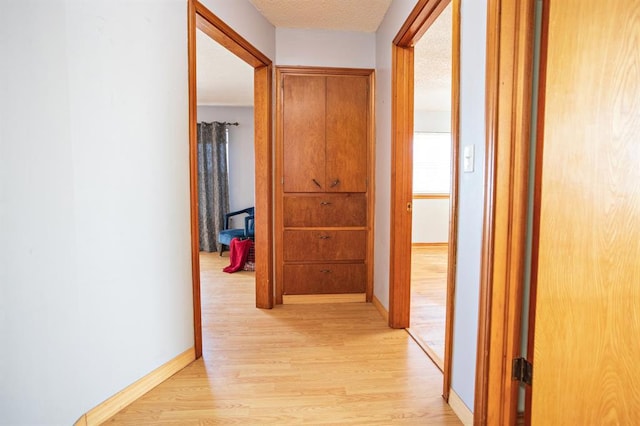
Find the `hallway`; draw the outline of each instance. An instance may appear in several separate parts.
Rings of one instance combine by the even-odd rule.
[[[442,398],[442,374],[404,330],[390,330],[372,304],[296,305],[278,306],[272,310],[255,309],[253,272],[226,274],[220,271],[228,262],[228,257],[201,253],[204,357],[190,365],[119,413],[108,422],[114,424],[319,424],[382,424],[397,423],[423,425],[456,425],[461,423]]]

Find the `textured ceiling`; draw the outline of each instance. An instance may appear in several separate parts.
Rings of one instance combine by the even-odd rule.
[[[392,0],[250,0],[275,26],[297,28],[309,28],[356,31],[375,31]],[[241,60],[198,30],[196,43],[197,49],[197,73],[198,105],[253,106],[253,69]],[[449,111],[451,91],[451,6],[450,4],[415,46],[415,109],[429,111]],[[367,30],[359,29],[362,25],[369,25]],[[269,13],[275,16],[270,18]]]
[[[320,29],[367,32],[375,32],[380,24],[392,1],[390,0],[263,0],[249,0],[263,16],[276,27],[291,28]]]

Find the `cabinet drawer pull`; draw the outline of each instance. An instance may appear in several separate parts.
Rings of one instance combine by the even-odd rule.
[[[340,181],[341,180],[337,179],[333,181],[331,185],[332,188],[338,185],[339,183],[340,185]]]
[[[321,186],[319,182],[315,179],[312,179],[312,181],[317,187],[321,188]]]
[[[319,205],[324,206],[330,205],[333,203],[331,202],[323,201],[319,203],[321,204]]]
[[[333,272],[329,269],[323,269],[319,271],[322,273],[329,273]]]
[[[319,237],[320,239],[325,240],[329,239],[332,237],[327,235],[323,235]]]

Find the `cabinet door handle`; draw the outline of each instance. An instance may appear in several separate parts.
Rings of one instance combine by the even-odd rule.
[[[323,269],[319,271],[322,273],[331,273],[332,271],[328,269]]]
[[[339,183],[340,185],[340,181],[341,180],[337,179],[333,181],[331,185],[332,188],[338,185]]]
[[[321,204],[319,205],[324,206],[330,205],[332,204],[331,202],[323,201],[319,203]]]
[[[313,180],[312,178],[312,182],[318,187],[321,188],[321,186],[319,182],[314,178]]]
[[[327,235],[323,235],[319,237],[320,239],[325,240],[329,239],[332,237]]]

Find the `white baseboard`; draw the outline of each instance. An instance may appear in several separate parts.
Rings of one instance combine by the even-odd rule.
[[[474,421],[473,414],[472,412],[455,392],[453,389],[450,389],[448,402],[451,407],[456,415],[460,419],[464,426],[472,426]]]
[[[195,360],[195,349],[192,347],[127,387],[84,414],[83,414],[73,426],[89,426],[98,425],[103,423],[146,393],[188,365]]]

